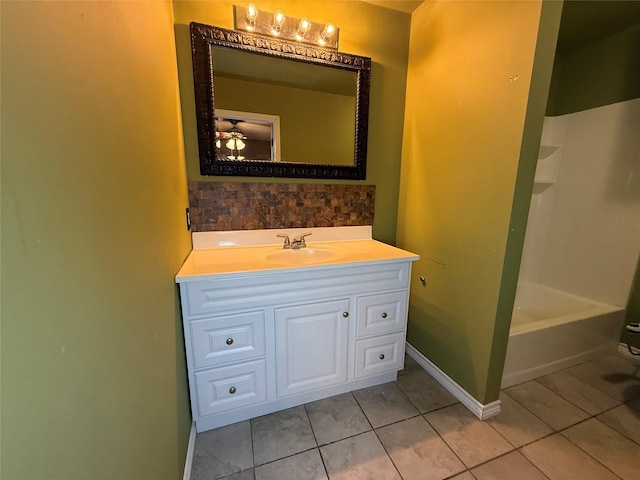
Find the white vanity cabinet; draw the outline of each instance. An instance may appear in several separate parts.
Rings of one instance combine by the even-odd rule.
[[[371,240],[378,256],[370,261],[357,256],[367,244],[349,246],[357,253],[344,257],[349,261],[282,268],[268,266],[239,269],[235,263],[233,271],[209,268],[202,256],[211,255],[222,263],[230,256],[208,252],[197,254],[187,262],[176,278],[180,289],[192,413],[198,432],[233,423],[341,393],[395,380],[398,370],[403,367],[411,263],[417,256]],[[242,257],[254,259],[247,250],[242,252]]]

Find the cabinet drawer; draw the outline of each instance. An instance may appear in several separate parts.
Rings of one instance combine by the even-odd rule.
[[[199,415],[204,416],[265,401],[267,397],[266,374],[266,361],[263,359],[224,367],[220,367],[196,373],[195,378]]]
[[[356,333],[358,337],[393,332],[393,331],[404,330],[407,316],[407,291],[400,291],[391,293],[359,297],[358,300],[357,329]]]
[[[359,378],[382,373],[389,371],[398,370],[402,367],[404,358],[405,336],[404,332],[398,332],[398,333],[359,340],[356,343],[356,353],[355,378]]]
[[[265,316],[264,311],[257,311],[192,321],[190,324],[195,368],[218,365],[234,361],[245,360],[265,355]]]

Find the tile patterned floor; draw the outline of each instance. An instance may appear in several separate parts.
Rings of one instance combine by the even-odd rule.
[[[197,435],[191,480],[337,480],[384,479],[425,480],[606,480],[611,479],[640,480],[640,361],[615,354],[503,390],[500,395],[503,410],[500,415],[484,422],[478,420],[408,356],[396,382],[355,391],[203,433]]]

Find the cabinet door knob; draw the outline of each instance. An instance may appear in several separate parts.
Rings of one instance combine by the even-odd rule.
[[[229,389],[229,393],[233,395],[234,394],[236,393],[236,387],[232,387]]]
[[[226,344],[228,345],[232,345],[234,342],[233,337],[232,339],[231,337],[226,339]]]
[[[349,315],[349,313],[345,311],[344,313],[343,311],[343,317],[347,318]]]
[[[383,317],[381,318],[387,318],[387,313],[385,312],[383,312],[381,316]]]
[[[385,356],[384,354],[380,354],[379,356],[380,360],[384,360]]]

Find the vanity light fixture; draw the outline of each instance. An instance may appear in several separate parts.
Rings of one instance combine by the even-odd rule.
[[[241,30],[297,42],[317,45],[323,48],[338,49],[338,39],[339,29],[331,22],[323,23],[315,23],[305,16],[300,19],[286,16],[283,10],[278,9],[273,13],[258,10],[257,6],[253,3],[248,3],[246,7],[234,5],[234,22],[236,30]]]

